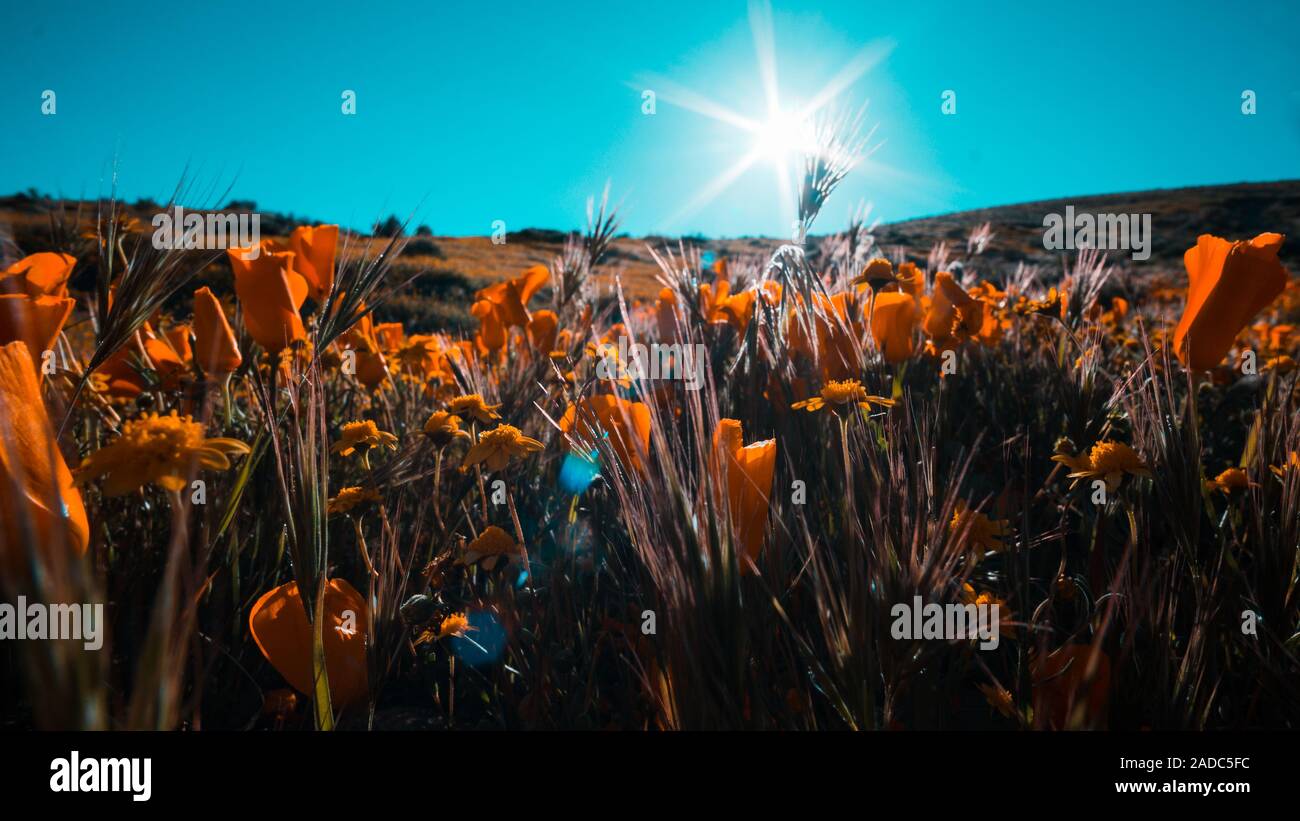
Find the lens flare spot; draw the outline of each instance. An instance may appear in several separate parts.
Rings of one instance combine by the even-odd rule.
[[[599,473],[598,451],[594,450],[585,456],[573,452],[569,452],[562,463],[558,479],[561,489],[568,494],[577,495],[585,491],[592,483]]]

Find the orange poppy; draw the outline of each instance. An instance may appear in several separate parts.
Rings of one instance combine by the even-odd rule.
[[[829,298],[819,294],[814,295],[813,301],[816,309],[809,317],[802,317],[796,312],[801,310],[800,306],[791,306],[787,315],[788,338],[791,349],[813,358],[812,341],[804,322],[809,318],[816,333],[817,353],[824,377],[828,379],[849,378],[859,372],[857,351],[863,328],[863,310],[859,303],[863,296],[858,290],[835,293]]]
[[[333,707],[340,708],[364,700],[368,695],[368,677],[366,660],[367,610],[362,596],[344,579],[330,579],[325,590],[323,637],[326,670]],[[252,606],[249,618],[250,631],[261,653],[294,689],[307,695],[312,693],[314,680],[312,658],[313,635],[296,582],[290,582],[266,592]]]
[[[724,279],[712,284],[708,283],[700,284],[698,288],[699,306],[702,314],[708,322],[725,321],[725,317],[720,317],[718,311],[730,295],[730,283]]]
[[[533,314],[528,326],[528,336],[534,350],[543,355],[548,354],[554,349],[558,330],[558,317],[552,310],[539,310]]]
[[[744,335],[754,312],[756,289],[751,288],[729,296],[719,302],[715,314],[714,322],[729,323],[740,335]]]
[[[914,330],[916,326],[918,313],[915,299],[909,294],[902,292],[886,292],[876,295],[872,313],[872,335],[885,360],[894,365],[907,359],[912,355],[914,347]]]
[[[527,305],[533,296],[549,279],[549,271],[545,265],[534,265],[527,269],[518,277],[491,285],[475,293],[478,300],[487,302],[499,323],[505,327],[513,327],[526,328],[529,320]],[[474,313],[482,320],[480,313]]]
[[[159,337],[146,321],[139,332],[145,351],[166,388],[175,388],[179,383],[181,377],[189,368],[192,358],[192,351],[189,341],[189,329],[187,325],[174,326]]]
[[[44,352],[52,350],[64,325],[72,312],[75,302],[72,298],[53,296],[43,296],[33,297],[26,294],[0,294],[0,344],[6,344],[16,341],[24,342],[34,361],[39,364]]]
[[[374,338],[384,352],[396,351],[402,347],[405,341],[405,333],[403,325],[399,322],[376,323],[373,327]]]
[[[66,296],[68,280],[76,263],[75,257],[67,254],[48,252],[40,252],[26,257],[11,265],[0,273],[0,293],[26,294],[31,297],[51,296],[58,297]]]
[[[937,342],[946,342],[955,336],[959,338],[979,333],[984,321],[983,303],[971,297],[954,279],[950,273],[941,271],[936,274],[929,308],[924,321],[925,334]]]
[[[131,399],[138,395],[148,386],[148,382],[136,367],[136,363],[144,358],[143,332],[149,323],[145,323],[141,330],[130,338],[130,342],[112,353],[94,373],[103,382],[103,392],[112,398]]]
[[[1224,359],[1238,334],[1252,318],[1271,303],[1286,287],[1288,274],[1277,258],[1284,236],[1276,233],[1263,233],[1248,241],[1233,242],[1207,234],[1198,237],[1197,245],[1185,251],[1184,260],[1189,279],[1186,307],[1174,333],[1175,353],[1185,366],[1197,371],[1213,369]]]
[[[830,301],[831,308],[827,308],[824,298],[820,299],[825,315],[818,324],[819,340],[821,347],[823,373],[830,379],[848,378],[859,373],[858,350],[860,346],[864,328],[865,306],[861,301],[861,295],[856,291],[846,291],[833,294]]]
[[[617,459],[625,466],[643,470],[642,454],[648,452],[650,433],[650,408],[643,403],[630,401],[610,394],[603,394],[590,397],[568,407],[559,423],[562,432],[571,433],[586,443],[593,443],[607,433]]]
[[[43,550],[62,543],[70,546],[78,553],[85,553],[89,540],[89,527],[86,512],[72,476],[58,448],[42,397],[35,367],[23,341],[16,341],[0,346],[0,569],[7,575],[14,574],[28,547],[26,536],[31,536],[31,546]]]
[[[223,375],[231,373],[238,369],[242,360],[233,330],[216,296],[206,286],[194,291],[194,318],[193,324],[199,364],[206,374]]]
[[[914,262],[904,262],[898,267],[895,277],[895,282],[883,287],[882,290],[897,290],[910,295],[915,299],[919,301],[923,293],[924,287],[924,274]]]
[[[294,271],[295,257],[294,252],[281,252],[263,248],[255,259],[244,259],[244,253],[249,249],[229,249],[227,254],[234,276],[235,291],[243,310],[244,323],[252,337],[269,352],[278,353],[292,342],[307,339],[299,311],[308,294],[307,281]]]
[[[750,561],[756,562],[763,545],[764,533],[768,517],[770,497],[776,463],[777,445],[775,438],[744,445],[742,424],[739,420],[723,418],[714,434],[713,445],[717,458],[726,460],[725,484],[732,527]],[[741,561],[742,572],[748,572],[749,563]]]
[[[506,324],[502,321],[501,314],[496,304],[485,298],[472,303],[471,314],[480,320],[480,327],[476,338],[483,351],[496,351],[502,349],[507,343]]]
[[[294,253],[294,269],[307,283],[309,296],[318,303],[323,303],[333,287],[335,261],[339,229],[338,225],[318,225],[316,226],[299,226],[292,231],[289,240],[289,250]]]
[[[341,337],[340,342],[343,347],[354,352],[355,360],[355,376],[367,389],[373,391],[389,377],[386,359],[381,351],[371,315],[366,313]]]

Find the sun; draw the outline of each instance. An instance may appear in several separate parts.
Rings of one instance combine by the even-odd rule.
[[[816,150],[816,136],[812,121],[799,111],[779,110],[772,115],[755,132],[754,150],[762,157],[782,169],[786,168],[788,162]]]
[[[825,119],[839,96],[887,56],[895,45],[888,39],[867,44],[810,99],[797,107],[781,99],[777,78],[775,41],[770,6],[766,0],[750,0],[749,19],[767,116],[751,116],[734,110],[699,92],[652,74],[629,86],[639,89],[653,88],[658,90],[657,99],[683,108],[735,128],[749,144],[748,150],[733,163],[703,185],[700,190],[666,220],[669,225],[676,224],[705,207],[755,165],[762,163],[770,167],[778,190],[779,200],[789,220],[795,213],[796,172],[805,157],[813,156],[826,147],[818,144],[829,132],[818,127],[818,117]],[[854,163],[866,157],[857,153],[860,146],[854,146]]]

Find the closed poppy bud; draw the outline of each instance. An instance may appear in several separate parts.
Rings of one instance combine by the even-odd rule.
[[[24,342],[16,341],[0,346],[0,572],[11,579],[18,572],[30,546],[39,552],[66,545],[77,553],[85,553],[89,540],[89,527],[86,512],[72,476],[58,448],[42,397],[35,366]]]
[[[244,323],[252,337],[269,352],[276,354],[292,342],[306,339],[306,332],[298,311],[308,295],[306,280],[294,272],[294,254],[290,252],[278,252],[263,248],[255,259],[244,259],[245,249],[228,249],[228,257],[234,276],[236,293],[243,310]]]
[[[551,310],[540,310],[533,314],[528,327],[528,335],[534,350],[543,355],[548,354],[554,349],[558,330],[558,316]]]
[[[713,445],[718,458],[725,461],[725,484],[732,527],[747,556],[756,563],[763,546],[764,533],[768,517],[771,488],[774,479],[777,445],[774,439],[743,445],[742,423],[733,419],[722,419],[713,437]],[[748,562],[740,562],[742,572],[748,572]]]
[[[194,317],[193,321],[197,360],[206,374],[222,375],[232,373],[240,367],[242,359],[233,330],[216,296],[205,286],[195,291]]]
[[[917,309],[915,300],[911,295],[903,292],[885,292],[877,295],[872,312],[872,335],[885,360],[894,365],[911,357],[914,345],[914,331],[917,320]]]
[[[1196,246],[1187,250],[1184,259],[1189,278],[1186,308],[1174,332],[1175,353],[1185,366],[1194,370],[1207,370],[1215,367],[1224,359],[1240,331],[1285,289],[1288,274],[1276,257],[1285,238],[1278,233],[1263,233],[1248,241],[1231,242],[1208,234],[1199,236]]]
[[[356,377],[366,388],[372,391],[384,382],[389,376],[385,358],[378,350],[371,348],[357,350],[356,369]]]
[[[368,678],[366,660],[367,610],[363,598],[347,581],[338,578],[329,580],[325,590],[323,637],[326,673],[329,682],[332,707],[338,708],[362,701],[368,697]],[[290,582],[271,590],[258,599],[251,608],[249,622],[251,635],[262,654],[294,689],[308,696],[313,692],[314,675],[312,658],[313,634],[296,582]]]
[[[335,262],[339,227],[335,225],[318,225],[314,226],[300,226],[294,229],[289,238],[289,248],[294,254],[294,269],[306,280],[309,296],[318,303],[323,303],[333,287]]]
[[[68,279],[76,263],[75,257],[67,254],[48,252],[40,252],[23,258],[0,273],[0,293],[26,294],[32,297],[48,296],[61,297],[66,296]]]
[[[48,296],[32,297],[25,294],[2,294],[0,298],[0,345],[22,340],[38,366],[45,351],[51,351],[75,304],[72,298]]]

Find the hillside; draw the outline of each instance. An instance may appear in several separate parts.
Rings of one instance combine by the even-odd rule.
[[[920,261],[939,241],[960,254],[972,229],[988,222],[994,235],[976,264],[982,276],[997,278],[1007,275],[1021,262],[1038,265],[1048,277],[1060,270],[1066,253],[1043,248],[1043,216],[1073,207],[1077,213],[1152,214],[1151,258],[1137,263],[1124,252],[1111,253],[1109,260],[1123,272],[1137,276],[1159,273],[1182,274],[1182,251],[1194,244],[1198,233],[1211,232],[1229,238],[1249,237],[1268,230],[1300,238],[1300,179],[1268,183],[1246,183],[1065,198],[985,208],[880,225],[875,230],[876,241],[891,257],[900,246],[908,257]],[[381,310],[383,318],[401,320],[419,328],[466,327],[473,322],[465,312],[474,290],[536,263],[550,263],[563,252],[566,233],[557,230],[527,229],[509,234],[502,245],[486,237],[413,236],[398,267],[404,278],[421,274],[408,290]],[[96,203],[53,200],[30,193],[0,198],[0,242],[5,258],[52,248],[63,250],[92,223]],[[658,290],[650,248],[677,247],[676,238],[620,236],[601,267],[599,280],[606,289],[619,277],[629,298],[652,298]],[[690,238],[687,243],[722,256],[765,259],[783,240],[761,237],[725,239]],[[263,236],[279,236],[309,220],[295,216],[262,212]],[[1281,258],[1291,271],[1300,270],[1300,240],[1294,240],[1283,247]],[[159,205],[141,201],[127,208],[145,227]],[[217,289],[228,281],[229,272],[221,260],[207,273]],[[358,252],[378,241],[363,235],[352,235],[351,246]],[[824,237],[810,237],[809,248],[814,255]],[[840,226],[823,223],[818,227],[837,230]]]

